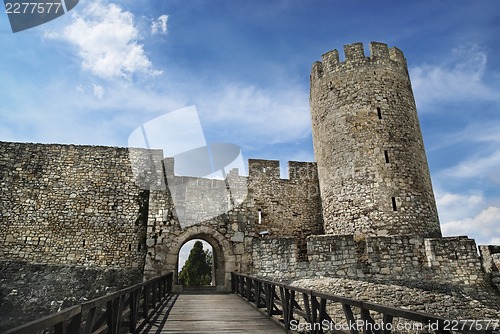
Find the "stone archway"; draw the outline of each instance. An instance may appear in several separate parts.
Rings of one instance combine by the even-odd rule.
[[[175,271],[178,275],[178,280],[177,284],[180,285],[182,284],[180,275],[190,256],[197,241],[198,242],[202,242],[203,251],[205,254],[209,251],[211,257],[210,264],[210,281],[209,286],[215,286],[215,268],[213,254],[214,250],[210,243],[205,240],[198,237],[195,237],[189,240],[188,240],[182,245],[178,254],[178,259],[176,269]],[[204,284],[205,287],[208,284]],[[173,283],[176,284],[176,282]]]
[[[179,273],[182,268],[180,265],[180,254],[181,250],[189,241],[196,240],[200,240],[204,241],[208,244],[211,249],[212,253],[212,261],[211,265],[212,277],[212,285],[216,286],[221,285],[220,283],[224,281],[224,273],[220,270],[225,268],[225,263],[223,256],[223,252],[221,248],[216,241],[214,242],[210,236],[202,235],[196,235],[186,240],[181,246],[177,255],[178,259],[177,261],[176,268],[174,276],[179,274]],[[181,284],[179,281],[179,277],[174,277],[174,284]]]
[[[166,267],[174,269],[174,282],[178,282],[178,256],[181,248],[187,241],[195,239],[201,239],[209,243],[212,248],[213,256],[213,261],[214,271],[213,269],[215,287],[219,291],[230,291],[230,273],[235,270],[235,258],[230,243],[225,239],[223,235],[212,229],[205,226],[192,226],[194,227],[189,227],[181,234],[172,240],[172,243],[170,247],[170,254],[175,255],[167,257]]]

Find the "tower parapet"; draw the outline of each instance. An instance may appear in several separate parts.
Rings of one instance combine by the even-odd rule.
[[[311,91],[310,98],[314,147],[317,163],[323,211],[325,233],[344,234],[349,233],[374,236],[383,235],[416,234],[427,237],[437,237],[441,235],[430,175],[406,61],[402,52],[396,48],[389,49],[386,44],[371,42],[370,47],[371,56],[366,57],[361,42],[344,46],[345,61],[340,61],[338,51],[334,50],[323,54],[321,62],[314,63],[311,75]]]
[[[324,72],[331,72],[339,70],[344,67],[364,65],[368,63],[384,63],[401,66],[406,68],[406,60],[402,51],[395,47],[389,48],[386,43],[372,42],[370,45],[370,57],[366,57],[364,53],[363,43],[356,43],[344,46],[345,61],[341,62],[339,58],[339,52],[336,50],[332,50],[322,55],[322,61],[314,63],[311,77],[315,79],[322,76]]]

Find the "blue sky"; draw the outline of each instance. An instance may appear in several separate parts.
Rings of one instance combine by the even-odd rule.
[[[444,235],[469,235],[480,244],[500,242],[500,31],[500,8],[497,1],[430,0],[414,1],[233,1],[127,0],[116,2],[106,0],[90,1],[83,0],[68,14],[38,27],[13,34],[6,13],[0,14],[0,81],[0,140],[11,141],[126,146],[129,134],[141,124],[171,111],[196,105],[207,142],[227,142],[241,146],[245,158],[279,159],[284,166],[288,160],[313,161],[309,109],[309,73],[313,62],[330,49],[341,49],[345,43],[364,42],[367,55],[369,41],[379,41],[402,49],[407,59],[420,118]]]

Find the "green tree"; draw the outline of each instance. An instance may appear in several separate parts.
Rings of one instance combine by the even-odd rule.
[[[193,246],[188,257],[179,275],[179,283],[185,286],[195,286],[210,285],[212,278],[212,254],[208,248],[205,252],[203,249],[203,245],[201,241],[196,241]]]

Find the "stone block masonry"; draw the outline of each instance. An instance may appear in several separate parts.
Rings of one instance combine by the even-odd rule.
[[[124,269],[116,268],[112,269],[99,267],[62,265],[36,264],[20,261],[6,261],[0,259],[0,333],[8,329],[39,318],[45,315],[57,312],[57,311],[124,288],[142,282],[142,273],[140,269]]]
[[[217,251],[218,284],[228,287],[228,273],[233,270],[250,272],[252,263],[252,240],[264,231],[271,237],[296,237],[300,247],[295,251],[305,255],[305,241],[307,236],[322,233],[321,208],[316,167],[315,163],[289,162],[289,179],[280,179],[278,161],[254,160],[249,161],[249,176],[240,176],[236,169],[227,174],[231,182],[247,190],[243,193],[233,192],[232,197],[238,196],[242,205],[219,208],[223,213],[211,219],[210,213],[215,205],[227,204],[224,200],[211,196],[214,190],[225,189],[227,181],[173,175],[174,161],[164,158],[161,150],[132,149],[111,147],[0,142],[0,197],[1,201],[0,232],[0,258],[31,263],[110,268],[140,268],[149,277],[177,269],[177,255],[182,244],[192,238],[199,237],[209,241]],[[178,217],[182,212],[193,224],[181,225]],[[190,203],[199,203],[197,212],[186,211]],[[175,205],[170,189],[178,192]]]
[[[362,43],[355,43],[344,47],[345,61],[340,62],[338,50],[333,50],[323,55],[322,62],[314,63],[311,74],[311,91],[310,98],[315,156],[317,160],[322,202],[325,232],[331,234],[355,234],[375,236],[411,234],[417,234],[428,237],[439,237],[441,234],[425,151],[410,80],[403,53],[394,47],[390,49],[384,43],[370,43],[371,57],[365,57]]]
[[[307,236],[322,233],[321,212],[321,204],[319,195],[316,163],[288,162],[289,179],[281,179],[279,161],[250,159],[249,164],[249,176],[240,176],[237,170],[232,170],[228,175],[226,180],[207,180],[173,175],[175,161],[167,158],[164,162],[167,177],[168,191],[155,191],[150,193],[147,239],[148,252],[146,258],[145,274],[149,277],[164,271],[178,271],[177,255],[184,242],[194,238],[200,238],[206,240],[213,247],[216,285],[221,289],[228,289],[230,271],[250,272],[256,263],[252,260],[252,240],[259,238],[263,235],[275,237],[289,237],[298,242],[298,247],[293,250],[298,258],[302,258],[306,251],[305,242]],[[228,183],[238,186],[231,188],[231,196],[240,196],[238,189],[247,189],[241,204],[230,208],[229,203],[217,198],[205,198],[214,190],[225,188]],[[211,207],[224,203],[229,206],[226,212],[216,217],[208,218]],[[197,204],[198,212],[187,212],[187,201]],[[193,223],[182,224],[175,218],[180,213]],[[175,205],[169,191],[177,191]],[[197,185],[197,192],[190,192],[192,183]]]
[[[251,193],[252,205],[257,211],[257,228],[261,231],[267,231],[273,236],[293,236],[298,238],[298,251],[304,255],[306,250],[305,240],[308,235],[322,234],[323,230],[321,210],[321,204],[316,163],[288,162],[288,169],[289,175],[288,179],[281,179],[279,161],[273,161],[249,159],[249,169],[248,188]]]
[[[315,235],[307,237],[307,260],[303,261],[296,256],[297,241],[290,238],[277,238],[255,239],[253,247],[254,275],[286,281],[304,278],[343,277],[366,280],[380,280],[418,282],[426,281],[430,284],[445,284],[481,288],[489,285],[486,273],[482,269],[482,259],[478,256],[474,240],[463,237],[435,238],[424,238],[414,235],[401,236],[369,237],[358,239],[353,235]]]
[[[133,177],[127,149],[108,147],[63,145],[52,145],[0,142],[0,258],[40,263],[123,268],[143,268],[145,248],[140,237],[147,218],[143,213],[147,200],[147,194],[136,185]]]
[[[500,292],[500,246],[490,245],[484,245],[479,247],[480,252],[482,260],[483,269],[486,273],[492,285]]]
[[[454,319],[496,319],[500,316],[498,284],[491,284],[490,280],[498,277],[497,256],[498,246],[480,246],[482,257],[478,256],[475,241],[466,237],[426,238],[417,235],[373,237],[358,238],[353,235],[314,235],[307,238],[307,249],[306,260],[302,260],[297,257],[297,240],[293,238],[262,238],[253,240],[253,274],[271,280],[276,280],[307,289],[313,289],[352,298],[435,314]],[[490,279],[486,272],[482,270],[482,265],[491,268]],[[338,315],[343,316],[342,309]]]
[[[370,43],[370,56],[365,56],[362,43],[344,46],[345,60],[341,62],[336,49],[327,53],[312,67],[310,96],[314,149],[317,163],[288,162],[288,179],[281,179],[279,161],[250,159],[248,177],[232,169],[224,180],[174,175],[175,160],[164,157],[162,150],[93,146],[55,145],[0,142],[0,260],[5,260],[5,273],[19,265],[35,272],[39,263],[48,267],[61,266],[56,271],[70,279],[77,273],[93,269],[97,278],[106,278],[108,268],[117,271],[117,278],[140,272],[147,278],[171,271],[178,272],[178,253],[187,241],[197,238],[207,241],[213,248],[214,283],[219,290],[229,290],[231,270],[288,282],[333,279],[334,284],[343,280],[352,285],[357,297],[397,305],[398,294],[408,291],[415,295],[425,290],[425,299],[416,300],[419,306],[427,304],[429,295],[444,298],[442,292],[472,291],[467,300],[473,312],[449,313],[475,316],[498,307],[500,280],[500,247],[481,245],[479,257],[474,240],[464,237],[442,238],[423,141],[405,58],[401,51],[381,43]],[[497,305],[476,308],[473,299],[477,294],[485,304]],[[383,299],[376,299],[385,286],[394,286]],[[455,303],[443,306],[444,312],[452,312]],[[11,288],[15,283],[2,281],[3,287]]]

